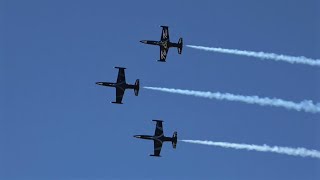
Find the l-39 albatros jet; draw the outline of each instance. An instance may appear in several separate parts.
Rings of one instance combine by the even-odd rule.
[[[116,89],[116,101],[111,103],[120,104],[122,104],[122,99],[126,89],[133,89],[136,96],[138,96],[139,90],[139,79],[136,80],[134,85],[131,85],[126,83],[125,74],[125,69],[127,68],[119,67],[114,67],[118,69],[119,69],[118,74],[117,81],[116,83],[104,82],[96,82],[97,85],[107,86],[111,87],[115,87]]]
[[[163,142],[169,141],[172,142],[172,145],[175,150],[177,143],[177,132],[174,132],[172,137],[168,137],[164,136],[163,131],[163,127],[162,122],[164,121],[160,120],[152,120],[156,122],[156,127],[155,131],[154,136],[146,135],[136,135],[133,137],[138,138],[150,140],[153,140],[154,142],[154,154],[149,155],[152,156],[160,157],[160,154]]]
[[[168,51],[170,47],[175,47],[178,49],[178,53],[180,54],[182,53],[183,43],[183,39],[181,38],[180,37],[178,43],[174,43],[170,42],[169,35],[169,33],[168,26],[159,26],[163,28],[162,29],[161,40],[160,41],[142,40],[139,42],[152,45],[156,45],[160,46],[160,60],[157,61],[164,62],[165,62]]]

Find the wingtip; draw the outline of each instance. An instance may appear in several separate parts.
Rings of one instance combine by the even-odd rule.
[[[165,122],[162,120],[153,120],[151,121],[160,122]]]
[[[162,156],[158,155],[151,154],[149,156],[156,157],[160,157]]]
[[[109,103],[118,104],[124,104],[122,102],[118,103],[120,102],[111,102]]]
[[[114,68],[119,69],[127,69],[124,67],[119,67],[115,66]]]

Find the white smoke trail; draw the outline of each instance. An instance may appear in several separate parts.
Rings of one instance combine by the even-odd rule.
[[[263,145],[242,144],[241,144],[225,142],[202,141],[203,140],[179,140],[181,141],[189,143],[199,144],[212,146],[216,146],[226,148],[240,149],[251,150],[262,152],[270,152],[295,156],[307,157],[316,158],[320,159],[320,151],[314,150],[309,150],[301,147],[297,148],[284,147],[274,146],[272,147],[265,144]]]
[[[315,104],[310,100],[305,100],[299,103],[297,103],[280,99],[272,98],[261,98],[257,96],[249,96],[237,95],[228,93],[212,92],[206,92],[189,90],[175,89],[170,88],[152,87],[143,87],[147,89],[160,91],[179,94],[185,95],[189,95],[199,97],[207,98],[211,99],[224,100],[242,102],[250,104],[257,104],[263,106],[267,106],[282,107],[290,110],[303,111],[313,113],[320,113],[320,103]]]
[[[320,66],[320,61],[319,59],[315,59],[307,58],[303,56],[297,57],[294,56],[280,55],[273,53],[258,52],[242,50],[232,49],[217,48],[211,47],[198,46],[190,45],[185,45],[188,47],[201,50],[217,52],[229,54],[240,55],[246,56],[259,58],[262,59],[268,59],[278,61],[282,61],[294,64],[295,63],[299,64],[303,64],[313,66]]]

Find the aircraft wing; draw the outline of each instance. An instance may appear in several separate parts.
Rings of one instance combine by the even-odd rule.
[[[162,147],[162,142],[157,140],[154,140],[154,155],[152,156],[160,156],[160,154]]]
[[[162,28],[161,41],[164,41],[169,40],[169,33],[168,26],[161,26]]]
[[[114,103],[122,104],[122,100],[124,95],[125,89],[124,89],[117,87],[116,90],[116,102]]]
[[[160,47],[160,60],[158,61],[165,61],[167,56],[168,50],[170,50],[165,48],[161,46]]]
[[[125,68],[116,67],[120,70],[118,72],[117,83],[124,82],[126,82],[125,75]]]
[[[158,122],[156,123],[156,127],[155,131],[154,136],[163,136],[163,127],[162,122],[164,121],[158,120],[152,120]]]

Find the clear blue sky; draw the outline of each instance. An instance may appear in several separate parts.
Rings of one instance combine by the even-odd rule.
[[[314,58],[320,58],[320,2],[316,0],[290,1],[271,0],[267,1],[244,0],[196,1],[139,1],[29,0],[0,0],[0,180],[47,180],[145,179],[159,179],[276,180],[320,180],[320,161],[315,159],[248,151],[218,148],[179,142],[175,151],[170,144],[165,144],[162,150],[162,158],[153,158],[148,156],[153,150],[153,142],[133,138],[133,134],[154,134],[154,124],[151,119],[164,119],[164,131],[169,137],[177,129],[179,139],[193,139],[299,147],[320,150],[320,115],[286,110],[282,108],[264,107],[234,102],[220,101],[170,94],[142,89],[137,98],[132,91],[126,92],[123,105],[111,104],[115,97],[115,89],[94,85],[98,81],[116,81],[117,70],[113,66],[127,67],[127,82],[132,83],[139,77],[142,86],[153,86],[226,92],[247,95],[255,95],[281,98],[298,102],[307,98],[320,103],[320,69],[303,65],[297,65],[201,51],[185,47],[179,56],[176,49],[170,49],[166,63],[159,63],[159,48],[138,43],[141,39],[159,40],[161,30],[158,25],[168,25],[171,40],[176,41],[182,36],[187,44],[270,52]]]

